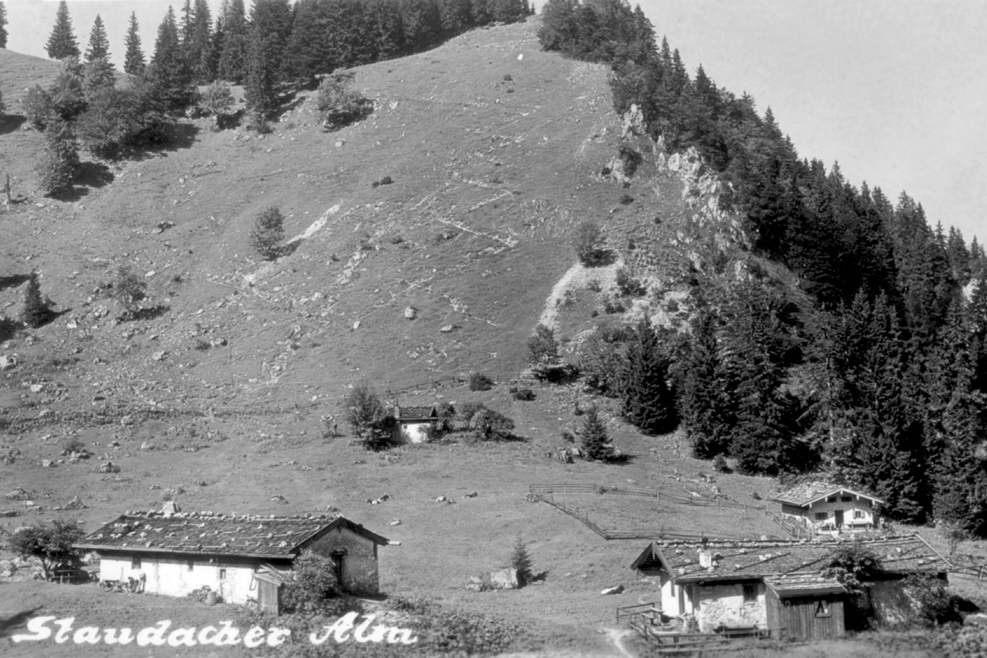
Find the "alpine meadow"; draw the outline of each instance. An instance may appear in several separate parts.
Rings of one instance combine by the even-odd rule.
[[[71,3],[61,0],[41,59],[5,49],[8,34],[20,30],[0,0],[0,580],[0,647],[9,656],[74,656],[86,642],[115,657],[156,645],[182,656],[200,655],[210,625],[243,635],[217,651],[224,656],[641,656],[731,648],[746,656],[917,656],[977,656],[987,649],[987,594],[987,257],[981,244],[926,216],[919,200],[848,182],[838,168],[800,154],[767,107],[718,85],[701,65],[694,72],[641,9],[621,0],[547,0],[538,13],[524,0],[224,0],[218,12],[205,0],[185,0],[161,17],[154,43],[141,43],[139,8],[128,16],[125,49],[114,65],[105,23],[73,24]],[[137,644],[116,643],[117,629],[132,629]]]

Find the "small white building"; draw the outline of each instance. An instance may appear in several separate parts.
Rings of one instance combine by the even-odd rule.
[[[395,404],[393,409],[394,425],[394,439],[396,443],[426,443],[438,426],[440,419],[435,405],[427,406],[411,406],[405,407]]]
[[[388,545],[388,540],[343,517],[312,516],[274,517],[188,513],[128,512],[83,538],[75,547],[97,553],[100,559],[99,581],[104,582],[138,583],[143,592],[180,597],[207,586],[225,602],[243,604],[258,600],[258,581],[256,577],[262,566],[289,571],[293,561],[303,550],[311,550],[332,559],[342,590],[357,594],[378,594],[378,546]]]
[[[879,519],[878,508],[884,501],[874,496],[844,486],[818,482],[800,484],[772,499],[781,505],[781,514],[816,533],[858,532],[877,528]]]

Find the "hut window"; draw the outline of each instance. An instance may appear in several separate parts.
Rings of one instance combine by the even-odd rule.
[[[187,563],[187,571],[191,572],[194,568],[194,562],[190,559]]]
[[[815,519],[818,520],[824,520],[828,517],[826,512],[817,512],[819,513],[815,513]]]
[[[744,603],[748,603],[757,602],[757,584],[743,584],[743,599]]]
[[[842,496],[841,499],[842,502],[852,502],[852,497],[850,496]]]
[[[221,580],[225,580],[226,578],[226,568],[220,568],[219,571],[219,579]]]
[[[864,517],[864,512],[861,510],[854,510],[853,514],[853,518],[856,519],[863,519]]]
[[[140,556],[133,556],[131,564],[131,569],[137,570],[142,568],[142,560]]]
[[[836,502],[837,498],[836,496],[831,496],[827,498],[828,502]]]
[[[821,600],[817,602],[815,617],[827,617],[831,616],[830,606],[828,601],[824,600]]]

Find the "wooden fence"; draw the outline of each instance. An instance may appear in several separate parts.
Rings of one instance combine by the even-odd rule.
[[[734,650],[742,647],[744,640],[784,639],[784,628],[774,629],[730,629],[714,633],[670,633],[657,630],[647,624],[634,621],[629,625],[651,644],[651,654],[701,654],[708,651]]]
[[[606,540],[624,540],[653,539],[686,540],[719,539],[723,540],[744,539],[744,535],[724,534],[711,535],[704,532],[667,532],[664,527],[624,530],[612,530],[606,529],[593,522],[585,512],[554,499],[553,493],[587,493],[610,494],[653,497],[657,500],[667,500],[674,503],[685,504],[700,504],[680,501],[690,501],[689,497],[671,495],[643,489],[623,489],[598,485],[564,484],[542,484],[529,486],[529,492],[540,501],[552,506],[577,520]],[[725,501],[724,507],[731,507],[757,510],[762,508],[754,508],[740,504]],[[705,500],[707,504],[713,501]]]

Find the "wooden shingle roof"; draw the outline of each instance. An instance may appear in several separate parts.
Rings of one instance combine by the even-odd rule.
[[[822,482],[809,482],[800,484],[773,498],[774,501],[789,504],[800,507],[807,507],[824,500],[831,496],[847,496],[862,497],[880,504],[884,501],[870,494],[849,488],[845,486]]]
[[[266,558],[273,559],[294,557],[311,541],[335,528],[345,527],[379,545],[388,545],[388,540],[341,516],[297,516],[293,517],[221,515],[198,513],[165,514],[157,512],[128,512],[83,538],[75,547],[83,550],[196,554]]]
[[[397,406],[394,411],[394,417],[400,422],[404,422],[420,420],[432,420],[438,418],[438,414],[435,404],[428,406]]]
[[[763,541],[709,541],[705,544],[696,541],[682,542],[652,542],[632,565],[633,569],[647,563],[659,563],[677,582],[692,582],[716,580],[757,580],[772,576],[810,576],[821,571],[826,560],[841,543],[837,540],[808,542],[781,540]],[[878,557],[882,571],[894,574],[921,573],[943,573],[951,568],[947,560],[917,535],[881,539],[856,540],[873,551]],[[712,557],[712,567],[700,567],[699,550],[709,551]]]

